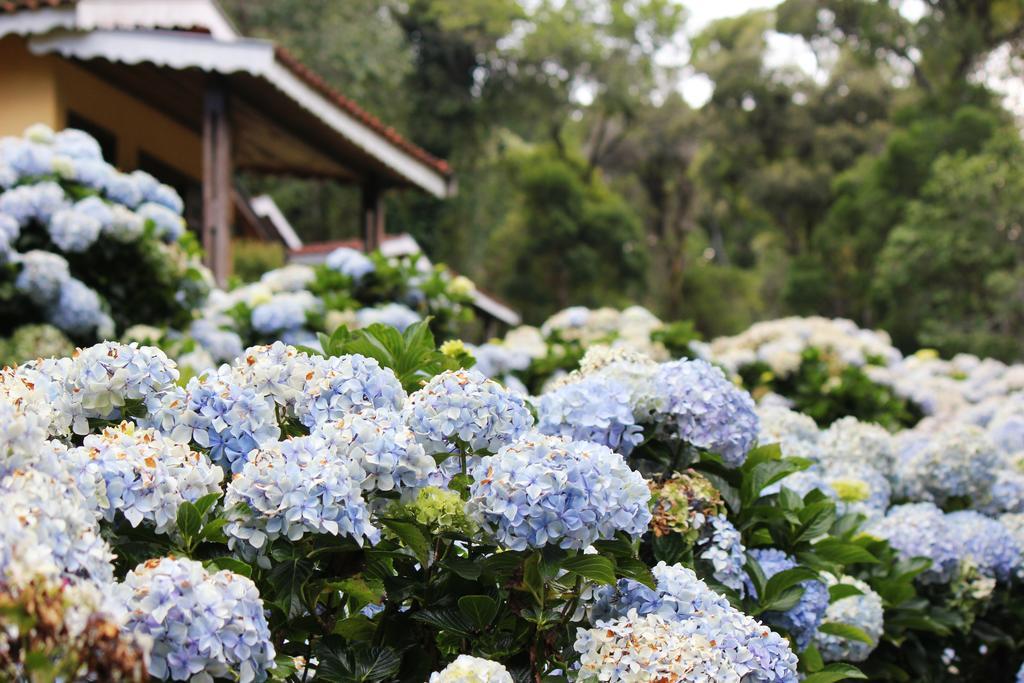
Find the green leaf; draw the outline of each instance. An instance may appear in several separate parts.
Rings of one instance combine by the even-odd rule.
[[[831,683],[848,679],[865,679],[868,677],[857,668],[848,664],[840,663],[834,663],[826,666],[820,671],[809,675],[803,679],[803,683]]]
[[[838,539],[829,537],[821,540],[812,546],[813,552],[825,559],[839,564],[846,565],[859,563],[872,564],[878,564],[879,560],[864,548],[856,544],[842,541]]]
[[[833,622],[825,622],[818,627],[820,632],[832,635],[849,640],[859,641],[874,646],[875,642],[868,634],[858,627],[848,624]]]
[[[825,535],[831,527],[835,518],[835,510],[834,503],[830,500],[823,500],[804,505],[804,509],[800,511],[799,516],[804,525],[801,531],[794,540],[794,544],[806,541],[811,541]],[[810,495],[805,498],[805,503]]]
[[[538,605],[543,606],[545,594],[545,586],[540,570],[541,556],[539,553],[535,553],[526,560],[523,566],[523,584],[528,591],[533,595],[535,601]]]
[[[441,566],[451,571],[462,578],[473,581],[479,578],[483,570],[480,562],[461,557],[450,557],[440,562]]]
[[[799,656],[800,661],[804,669],[809,673],[813,673],[819,671],[824,667],[824,663],[819,651],[814,643],[811,643]]]
[[[647,586],[652,589],[656,588],[657,583],[655,578],[649,567],[645,563],[638,559],[630,557],[621,557],[616,560],[615,567],[617,576],[635,580]]]
[[[202,517],[194,504],[186,501],[181,504],[178,510],[176,518],[177,528],[185,542],[189,545],[199,531],[202,523]]]
[[[384,519],[382,523],[399,537],[405,546],[411,549],[423,567],[428,567],[430,555],[429,543],[425,535],[415,523],[405,521]]]
[[[202,527],[201,535],[201,539],[205,541],[220,542],[226,539],[222,531],[223,527],[227,524],[228,520],[222,517],[219,517],[210,521]]]
[[[804,587],[798,585],[789,587],[770,601],[763,602],[760,611],[769,611],[784,612],[796,606],[800,601],[803,596],[804,591]]]
[[[281,562],[271,568],[267,576],[267,580],[273,588],[274,601],[290,619],[299,616],[306,611],[302,592],[306,583],[313,573],[314,565],[311,561],[293,556],[292,558]]]
[[[830,604],[836,602],[845,598],[863,594],[863,592],[854,585],[843,583],[839,583],[829,587],[830,599]]]
[[[219,492],[215,492],[202,497],[195,501],[194,505],[201,516],[205,515],[216,503],[220,498],[222,494]]]
[[[788,589],[805,581],[820,581],[818,573],[807,568],[798,566],[777,573],[768,579],[763,593],[759,593],[762,603],[771,602]]]
[[[338,621],[335,625],[333,632],[349,641],[359,642],[360,641],[364,642],[372,640],[378,626],[367,617],[360,613]]]
[[[463,615],[475,626],[477,630],[483,630],[491,624],[498,611],[498,605],[492,598],[482,595],[470,595],[459,598],[458,603],[459,608]]]
[[[615,571],[615,566],[612,561],[605,557],[598,555],[581,555],[564,560],[561,564],[562,568],[569,571],[601,584],[614,584],[616,580]]]
[[[480,562],[482,573],[500,579],[506,579],[515,573],[523,562],[525,555],[523,552],[515,551],[506,551],[497,553],[486,558]]]
[[[207,565],[211,565],[222,570],[227,570],[246,577],[251,577],[252,573],[252,567],[247,563],[231,557],[218,557],[206,562]]]
[[[398,673],[402,661],[400,655],[393,649],[386,647],[372,647],[361,645],[351,648],[342,642],[336,645],[333,639],[330,647],[322,647],[318,649],[319,665],[316,678],[331,683],[371,683],[391,679]]]
[[[412,615],[412,619],[429,625],[443,631],[448,631],[463,636],[468,637],[474,634],[473,624],[469,622],[459,609],[450,608],[444,609],[423,610]]]

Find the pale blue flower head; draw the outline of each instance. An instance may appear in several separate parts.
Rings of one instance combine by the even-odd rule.
[[[55,213],[67,205],[64,191],[58,184],[49,181],[28,185],[17,186],[0,194],[0,213],[9,215],[16,219],[23,228],[33,220],[45,225]]]
[[[186,230],[186,223],[181,214],[161,204],[153,202],[146,202],[137,208],[137,214],[145,221],[152,223],[156,236],[166,242],[176,242]]]
[[[212,464],[205,455],[191,451],[188,446],[175,442],[153,430],[135,429],[134,425],[123,423],[117,427],[109,427],[101,433],[86,436],[82,446],[68,451],[67,458],[76,465],[77,475],[95,486],[90,496],[97,504],[99,513],[108,521],[113,521],[119,511],[134,528],[144,521],[152,525],[157,533],[165,533],[174,528],[177,512],[183,502],[193,502],[206,495],[219,492],[224,471]]]
[[[358,282],[375,271],[375,266],[372,260],[360,251],[346,247],[340,247],[329,254],[325,262],[328,267],[349,277]]]
[[[311,358],[312,370],[308,375],[301,395],[297,400],[295,411],[298,418],[308,427],[312,428],[319,424],[336,421],[349,414],[375,409],[400,410],[406,398],[406,392],[392,370],[381,366],[377,360],[356,354],[325,358],[317,357]]]
[[[981,427],[954,423],[928,436],[925,442],[903,450],[899,455],[895,469],[898,493],[901,497],[914,501],[930,501],[942,506],[953,500],[982,501],[989,496],[1003,457]]]
[[[744,566],[746,562],[746,550],[739,531],[723,514],[709,518],[709,524],[704,531],[704,538],[699,542],[695,554],[698,559],[709,564],[712,570],[712,577],[720,584],[734,590],[742,597],[745,591],[744,580],[746,576]]]
[[[402,331],[421,320],[420,315],[405,305],[393,302],[376,307],[363,308],[356,311],[356,319],[359,327],[367,327],[373,324],[382,324],[393,327]]]
[[[932,563],[931,567],[919,575],[919,580],[926,584],[949,583],[959,567],[960,549],[952,536],[951,530],[943,512],[932,503],[923,502],[893,506],[884,517],[870,522],[865,531],[874,536],[887,540],[898,553],[901,559],[908,560],[919,557],[930,559]]]
[[[224,528],[231,547],[249,556],[265,553],[268,544],[279,538],[297,541],[307,534],[321,534],[354,538],[360,545],[364,538],[375,544],[380,532],[370,522],[368,509],[361,495],[360,480],[351,475],[348,460],[333,452],[329,443],[317,434],[271,444],[252,453],[228,486],[225,502],[229,522]]]
[[[966,510],[946,514],[946,521],[953,540],[961,552],[961,559],[971,558],[982,575],[1005,582],[1020,572],[1024,550],[1008,527],[998,519],[994,519],[973,510]]]
[[[97,292],[75,278],[70,278],[62,283],[57,301],[48,311],[49,322],[72,336],[89,336],[108,337],[114,333],[113,322],[104,310],[103,304]]]
[[[397,413],[386,409],[365,409],[342,416],[339,420],[319,424],[313,432],[325,439],[334,456],[350,461],[349,471],[365,492],[384,492],[397,491],[404,494],[410,494],[427,485],[437,469],[434,459],[427,454]]]
[[[86,251],[99,237],[103,224],[91,214],[79,210],[75,207],[58,210],[50,220],[48,228],[50,237],[54,244],[61,250],[68,253],[78,253]]]
[[[759,422],[753,400],[747,392],[732,384],[718,368],[702,360],[682,360],[661,364],[654,381],[654,388],[663,396],[660,413],[654,418],[667,435],[697,448],[713,452],[721,456],[727,466],[738,467],[743,463],[759,432]]]
[[[404,410],[404,419],[429,454],[454,453],[460,446],[475,451],[495,452],[527,432],[533,426],[533,419],[524,399],[474,370],[444,371],[431,379],[424,387],[409,395]]]
[[[242,341],[237,332],[226,328],[213,319],[203,318],[194,321],[189,328],[189,333],[198,344],[216,360],[222,362],[230,361],[243,354],[244,349]]]
[[[799,584],[804,590],[797,604],[784,612],[770,611],[763,614],[766,622],[784,629],[792,636],[799,651],[804,650],[816,634],[829,603],[829,591],[823,582],[816,580],[807,580]],[[749,552],[750,557],[757,562],[768,579],[778,573],[798,566],[797,562],[780,550],[769,548],[759,548]],[[757,596],[757,589],[747,577],[747,588],[751,595]]]
[[[884,609],[881,597],[866,583],[853,577],[845,576],[837,579],[828,574],[824,576],[829,587],[839,584],[852,585],[861,593],[839,599],[831,603],[825,613],[823,623],[828,624],[832,623],[850,625],[858,628],[871,639],[871,644],[820,631],[815,636],[814,641],[824,661],[829,662],[845,661],[852,662],[861,662],[866,660],[879,643],[884,631]]]
[[[120,173],[115,169],[104,179],[103,191],[108,199],[131,208],[136,208],[143,200],[143,196],[138,184],[131,175]]]
[[[61,292],[63,285],[71,279],[68,263],[62,256],[51,252],[39,250],[32,250],[20,256],[18,260],[21,268],[15,280],[15,287],[38,305],[44,306],[56,302]]]
[[[650,493],[643,476],[629,469],[622,456],[601,445],[532,433],[500,449],[496,455],[484,457],[472,467],[470,474],[474,480],[466,507],[467,515],[479,524],[504,547],[515,550],[557,545],[565,549],[584,549],[597,540],[612,538],[621,531],[637,538],[646,531],[651,519],[648,504]]]
[[[52,146],[54,153],[63,156],[76,160],[102,160],[102,151],[98,142],[90,135],[84,131],[72,128],[67,128],[54,134]]]
[[[129,572],[119,589],[130,613],[124,630],[153,639],[148,672],[157,679],[190,680],[210,680],[214,677],[249,683],[264,681],[274,664],[275,652],[261,599],[254,583],[246,577],[224,570],[215,573],[208,571],[198,561],[166,557],[147,561]]]
[[[627,388],[614,380],[602,375],[592,375],[575,382],[566,384],[541,395],[538,402],[538,430],[546,434],[565,436],[573,439],[600,443],[626,456],[644,439],[641,427],[635,422]]]
[[[270,300],[255,307],[252,312],[251,320],[254,329],[261,334],[273,334],[297,329],[303,327],[306,323],[308,313],[322,309],[324,303],[308,291],[284,292],[275,294]]]

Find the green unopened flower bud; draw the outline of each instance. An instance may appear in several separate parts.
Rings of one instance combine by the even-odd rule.
[[[862,480],[856,479],[837,479],[829,483],[838,496],[841,501],[849,503],[860,502],[867,500],[870,495],[870,490],[868,484]]]

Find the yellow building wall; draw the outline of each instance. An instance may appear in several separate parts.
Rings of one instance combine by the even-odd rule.
[[[35,56],[28,50],[26,40],[15,35],[0,39],[0,136],[19,135],[31,124],[43,123],[59,130],[66,126],[68,110],[113,133],[117,139],[117,159],[109,161],[123,170],[132,170],[138,167],[140,152],[144,152],[197,181],[202,177],[201,136],[141,100],[101,79],[76,64],[55,56]]]
[[[118,158],[115,163],[120,169],[129,170],[137,167],[140,150],[198,181],[202,176],[202,145],[201,136],[133,96],[113,86],[73,63],[62,60],[56,65],[58,106],[62,118],[66,120],[66,114],[70,109],[88,120],[114,133],[117,138]]]
[[[29,52],[25,39],[17,36],[7,36],[0,40],[0,136],[19,135],[29,126],[36,123],[42,123],[58,129],[62,124],[63,116],[59,108],[57,90],[57,65],[60,60],[54,57],[38,57]]]

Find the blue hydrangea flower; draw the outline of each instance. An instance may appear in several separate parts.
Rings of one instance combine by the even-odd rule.
[[[20,178],[28,178],[46,175],[52,172],[54,152],[50,145],[39,140],[10,138],[6,138],[4,142],[2,153],[5,161]]]
[[[819,454],[819,441],[821,433],[816,423],[811,417],[782,406],[761,404],[756,408],[760,421],[760,429],[757,441],[762,444],[778,443],[784,455],[818,460]]]
[[[144,521],[152,523],[157,533],[165,533],[174,527],[178,509],[184,501],[193,502],[206,495],[219,492],[224,471],[212,464],[206,456],[192,451],[185,445],[173,441],[152,430],[138,430],[128,422],[116,427],[109,427],[101,433],[86,436],[82,446],[68,451],[67,458],[76,464],[77,475],[95,482],[96,490],[91,492],[103,517],[112,522],[119,510],[134,528]]]
[[[807,580],[798,584],[805,590],[797,604],[785,612],[765,612],[763,616],[766,622],[784,629],[792,636],[799,651],[804,650],[816,634],[829,603],[829,592],[824,583],[817,580]],[[750,551],[749,556],[758,562],[766,578],[770,578],[779,572],[797,567],[798,563],[780,550],[769,548],[761,548]],[[748,577],[746,581],[748,590],[753,597],[757,595],[756,588]]]
[[[375,268],[373,261],[360,251],[350,248],[342,247],[333,251],[326,257],[325,264],[330,268],[352,278],[356,282],[361,281],[365,276],[374,272]]]
[[[732,384],[718,368],[702,360],[682,360],[661,364],[654,381],[654,387],[663,397],[660,413],[655,418],[669,435],[695,447],[717,453],[729,467],[738,467],[743,463],[759,432],[759,422],[752,399],[748,393]]]
[[[99,237],[103,224],[92,215],[78,210],[73,207],[57,211],[50,220],[48,230],[51,239],[58,248],[67,253],[78,253],[86,251]]]
[[[102,189],[108,199],[131,208],[138,207],[144,198],[137,182],[131,175],[120,173],[115,168],[106,178]]]
[[[299,292],[284,292],[276,294],[268,302],[260,304],[253,309],[251,317],[253,328],[261,334],[271,334],[300,328],[304,326],[306,322],[307,313],[321,309],[324,303],[308,291]]]
[[[6,244],[13,244],[20,234],[21,227],[15,218],[7,214],[0,213],[0,236]]]
[[[70,580],[83,579],[106,585],[113,580],[112,552],[100,534],[96,518],[71,480],[64,476],[54,476],[38,469],[16,470],[0,479],[0,577],[17,583],[36,574]]]
[[[420,315],[403,304],[395,303],[389,303],[377,307],[363,308],[356,311],[356,320],[359,327],[367,327],[374,324],[381,324],[393,327],[402,331],[421,320]]]
[[[224,529],[232,549],[238,549],[248,556],[264,552],[267,545],[279,537],[297,541],[306,534],[322,534],[351,537],[361,544],[364,537],[374,544],[379,538],[379,531],[370,522],[368,509],[361,495],[360,481],[350,475],[347,459],[336,457],[327,441],[318,435],[310,435],[272,444],[252,453],[228,487],[224,503],[229,521]]]
[[[842,598],[830,604],[825,613],[823,624],[837,623],[857,627],[871,639],[873,643],[868,643],[818,631],[813,640],[825,662],[847,661],[852,662],[864,662],[877,646],[884,631],[884,609],[881,597],[864,582],[851,576],[844,576],[837,579],[828,574],[824,576],[829,587],[839,584],[852,585],[862,593]]]
[[[307,380],[313,372],[314,360],[291,345],[278,341],[270,345],[254,346],[247,349],[237,358],[230,371],[233,381],[251,388],[257,392],[272,397],[273,401],[287,410],[290,415],[294,413],[297,402],[301,400]]]
[[[404,420],[430,455],[455,452],[461,446],[473,451],[494,452],[518,438],[532,427],[533,419],[524,399],[474,370],[445,371],[434,377],[423,387],[409,396],[404,409]]]
[[[896,464],[897,489],[901,497],[915,501],[930,501],[942,506],[952,499],[976,500],[981,501],[989,497],[1002,456],[981,427],[954,423],[930,436],[923,445],[904,450]]]
[[[1024,683],[1024,665],[1023,663],[1018,671],[1016,677],[1016,683]]]
[[[324,358],[318,357],[311,359],[312,371],[307,375],[305,384],[295,406],[295,413],[302,423],[311,428],[318,424],[339,420],[347,414],[373,409],[400,410],[406,398],[406,393],[391,368],[382,368],[377,360],[356,354]]]
[[[513,371],[520,370],[525,370],[530,366],[531,358],[528,353],[509,344],[499,343],[487,343],[477,346],[466,346],[472,354],[476,362],[473,367],[486,376],[493,379],[498,379]]]
[[[88,336],[94,334],[100,338],[113,334],[113,324],[109,316],[104,312],[101,300],[97,292],[75,278],[70,278],[62,283],[57,300],[48,311],[48,321],[68,334],[76,336]]]
[[[868,520],[883,516],[891,503],[892,487],[887,478],[877,469],[864,463],[853,461],[848,462],[831,460],[825,463],[823,476],[829,487],[831,496],[836,499],[838,513],[843,514],[852,513],[864,515]]]
[[[991,490],[990,497],[979,506],[981,510],[987,514],[997,514],[1005,512],[1014,513],[1024,513],[1024,473],[1015,467],[1008,468],[1004,466],[996,473],[996,477]]]
[[[712,577],[720,584],[736,591],[742,597],[744,593],[746,550],[742,542],[739,530],[723,515],[709,517],[709,524],[705,529],[705,538],[699,543],[696,555],[698,559],[710,564],[712,568]]]
[[[152,202],[145,202],[135,210],[137,214],[143,220],[152,224],[157,237],[167,242],[173,242],[178,240],[186,230],[186,223],[183,217],[177,212],[163,205]]]
[[[959,549],[963,560],[971,557],[982,575],[1004,582],[1016,575],[1021,567],[1024,550],[1010,531],[1000,520],[991,518],[972,510],[965,510],[946,514],[946,521],[953,541]]]
[[[65,283],[71,279],[68,263],[63,257],[55,253],[39,250],[31,250],[22,255],[18,260],[21,268],[15,280],[15,287],[38,305],[45,306],[52,304],[57,300]]]
[[[629,469],[622,456],[601,445],[532,433],[499,450],[496,455],[483,457],[469,472],[474,479],[466,507],[467,515],[495,537],[499,544],[510,549],[540,548],[550,544],[567,549],[583,549],[600,539],[610,539],[620,530],[638,538],[646,531],[652,517],[647,505],[650,495],[646,482],[640,474]]]
[[[274,667],[275,652],[261,599],[254,583],[248,578],[228,571],[208,572],[201,563],[188,559],[162,558],[147,561],[130,571],[119,589],[130,613],[124,630],[152,638],[149,673],[158,679],[191,680],[227,678],[244,683],[266,680],[268,670]]]
[[[102,160],[102,151],[98,142],[90,135],[84,131],[72,128],[67,128],[54,133],[52,145],[54,153],[63,156],[76,160]]]
[[[214,320],[210,319],[200,319],[193,322],[189,329],[190,336],[217,361],[223,362],[230,361],[242,355],[244,350],[242,341],[237,332],[223,327]]]
[[[103,224],[102,234],[106,237],[125,243],[136,241],[144,234],[144,220],[132,210],[120,205],[110,205],[110,220]]]
[[[545,393],[539,398],[537,429],[546,434],[565,436],[573,439],[600,443],[626,456],[643,440],[642,429],[635,422],[628,391],[623,385],[601,375],[594,375]]]
[[[72,397],[72,413],[75,433],[86,434],[89,430],[86,418],[99,418],[114,420],[122,418],[120,410],[128,400],[146,401],[171,387],[177,382],[179,375],[174,363],[159,348],[112,342],[102,342],[76,352],[66,378],[66,390]]]
[[[885,517],[868,523],[865,532],[888,541],[904,561],[921,556],[932,561],[931,567],[918,576],[919,580],[925,584],[947,583],[952,579],[959,565],[960,551],[942,511],[933,504],[927,502],[898,505],[888,511]]]
[[[624,618],[634,619],[651,615],[679,624],[682,633],[704,636],[725,657],[741,680],[769,683],[796,683],[797,658],[787,640],[751,617],[734,608],[725,597],[713,591],[690,569],[678,564],[670,566],[662,562],[651,569],[657,582],[657,589],[653,590],[634,580],[622,579],[614,586],[600,587],[595,594],[595,602],[591,610],[591,620],[597,627],[605,627],[612,621]]]
[[[280,431],[272,398],[248,385],[239,383],[227,365],[191,379],[185,389],[172,389],[147,402],[150,414],[140,424],[155,428],[184,443],[191,441],[208,450],[214,462],[235,473],[241,470],[250,451],[267,446],[279,439]]]
[[[427,455],[399,414],[383,409],[365,409],[360,412],[343,416],[338,420],[320,424],[313,432],[324,438],[333,455],[351,462],[350,472],[364,491],[398,491],[404,494],[410,494],[427,485],[437,469],[434,459]]]
[[[55,213],[67,205],[67,201],[63,189],[56,183],[48,181],[34,184],[17,186],[0,194],[0,213],[9,215],[18,221],[23,227],[34,221],[46,225]]]

